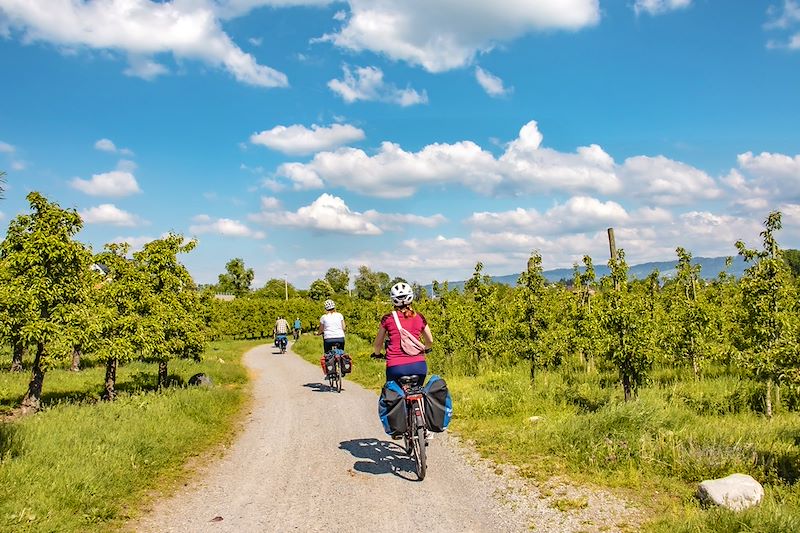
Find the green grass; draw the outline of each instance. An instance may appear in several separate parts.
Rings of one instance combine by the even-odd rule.
[[[800,531],[800,414],[782,410],[771,421],[753,410],[753,385],[724,376],[697,382],[677,382],[668,387],[642,388],[638,401],[623,403],[620,390],[600,387],[603,378],[596,375],[574,375],[552,371],[539,372],[531,384],[526,367],[485,372],[477,377],[448,377],[455,404],[454,429],[474,442],[484,455],[520,466],[524,474],[543,481],[557,474],[581,482],[618,488],[659,518],[646,526],[655,531]],[[700,508],[692,496],[700,480],[724,476],[734,472],[748,473],[765,485],[766,499],[760,507],[740,514]],[[530,416],[542,417],[531,423]]]
[[[118,375],[120,398],[111,403],[97,401],[101,390],[104,369],[88,361],[90,367],[78,374],[56,369],[48,372],[45,381],[44,409],[40,413],[0,424],[0,532],[45,531],[106,531],[117,528],[138,511],[139,507],[155,489],[168,489],[187,474],[182,466],[193,456],[198,456],[232,437],[241,408],[247,397],[247,373],[239,360],[246,349],[261,343],[254,341],[210,342],[202,362],[170,361],[170,374],[178,384],[198,372],[205,372],[214,380],[215,386],[209,389],[174,386],[162,392],[154,392],[156,365],[136,362],[120,368]],[[0,405],[9,406],[20,398],[27,386],[27,377],[0,372]]]

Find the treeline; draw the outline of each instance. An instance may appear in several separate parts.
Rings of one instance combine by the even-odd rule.
[[[599,279],[595,276],[593,258],[584,255],[581,265],[575,265],[572,283],[548,283],[542,273],[542,257],[533,253],[515,288],[492,282],[479,263],[462,291],[450,289],[447,284],[434,282],[432,299],[419,286],[416,307],[425,314],[435,335],[436,347],[432,357],[437,368],[468,375],[524,363],[529,367],[532,378],[539,369],[569,368],[584,372],[616,375],[615,384],[621,387],[626,400],[634,397],[640,387],[647,383],[654,367],[686,368],[698,380],[712,364],[764,384],[764,411],[771,416],[774,401],[779,401],[781,386],[800,387],[800,309],[798,305],[797,251],[783,252],[775,237],[781,226],[781,214],[775,211],[766,220],[760,249],[748,249],[740,240],[734,247],[749,265],[742,280],[723,272],[712,279],[704,279],[688,250],[678,247],[676,274],[666,279],[656,270],[643,280],[629,279],[624,250],[620,249],[608,263],[610,274]],[[348,322],[348,331],[370,340],[375,334],[380,316],[389,311],[388,288],[399,279],[361,267],[354,281],[355,293],[348,296],[349,272],[333,268],[307,292],[295,291],[291,300],[259,299],[259,290],[235,301],[215,303],[216,334],[244,334],[248,317],[260,316],[250,331],[278,315],[301,316],[305,323],[315,325],[322,308],[318,300],[332,296]]]
[[[434,365],[443,371],[470,375],[525,363],[532,377],[540,370],[557,368],[616,376],[608,386],[620,386],[626,399],[633,398],[656,366],[686,368],[699,380],[712,365],[763,383],[765,412],[770,415],[783,387],[800,387],[800,315],[797,276],[792,274],[798,253],[785,254],[775,237],[781,228],[781,214],[775,211],[766,219],[760,249],[749,249],[740,241],[734,246],[750,266],[740,281],[723,272],[712,280],[704,279],[688,251],[678,247],[676,275],[665,279],[655,270],[646,280],[630,280],[623,249],[608,262],[610,274],[597,280],[591,256],[575,266],[572,283],[548,283],[542,274],[542,257],[534,251],[515,288],[492,282],[479,262],[461,292],[434,281],[432,298],[416,283],[416,308],[426,315],[435,336]],[[259,289],[251,290],[253,273],[240,258],[231,260],[216,285],[198,289],[177,257],[192,250],[195,243],[175,234],[149,243],[132,255],[125,244],[109,244],[97,255],[73,238],[82,226],[79,215],[31,192],[31,213],[14,218],[0,247],[0,334],[12,348],[13,368],[19,368],[25,348],[33,352],[32,378],[22,406],[37,409],[46,370],[73,360],[77,369],[81,353],[91,352],[106,364],[104,398],[113,399],[116,366],[136,358],[158,362],[159,385],[166,384],[168,360],[175,357],[198,357],[206,338],[260,338],[270,336],[277,316],[302,320],[304,332],[316,329],[325,298],[333,298],[346,319],[348,332],[372,340],[381,316],[391,309],[387,292],[394,283],[406,280],[362,266],[353,278],[347,269],[331,268],[307,290],[298,290],[284,279],[272,279]],[[231,302],[216,298],[217,292],[235,295]]]
[[[158,362],[158,386],[166,385],[169,360],[175,357],[197,357],[202,353],[205,337],[201,300],[191,276],[177,258],[179,254],[191,251],[195,243],[175,234],[147,243],[142,250],[131,255],[127,244],[108,244],[100,254],[92,254],[89,247],[75,239],[83,224],[75,209],[64,209],[35,191],[27,195],[32,212],[14,217],[0,246],[0,335],[12,348],[12,370],[21,370],[24,352],[33,351],[30,382],[22,403],[23,411],[38,411],[47,370],[71,360],[73,369],[79,369],[81,354],[91,352],[106,365],[103,398],[114,399],[117,365],[137,358]]]

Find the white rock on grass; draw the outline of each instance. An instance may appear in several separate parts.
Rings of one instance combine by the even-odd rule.
[[[759,503],[763,497],[764,491],[760,483],[748,475],[736,473],[723,478],[712,480],[706,480],[700,483],[697,492],[698,498],[705,503],[724,507],[736,511],[742,510],[755,505]]]

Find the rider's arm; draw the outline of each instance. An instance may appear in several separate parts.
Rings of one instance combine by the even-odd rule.
[[[342,331],[345,332],[346,332],[346,326],[344,318],[342,318],[341,327],[342,325]]]
[[[373,348],[373,354],[381,354],[384,347],[384,342],[386,334],[386,330],[383,326],[379,326],[378,332],[375,341]]]
[[[323,325],[321,319],[320,321],[317,333],[318,335],[322,335],[323,333]]]
[[[427,323],[421,333],[422,340],[425,345],[428,349],[432,348],[433,340],[431,331]]]

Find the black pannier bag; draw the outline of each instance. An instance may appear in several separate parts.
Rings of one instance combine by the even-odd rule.
[[[341,357],[341,369],[343,374],[348,374],[352,372],[352,360],[350,354],[343,354]]]
[[[385,432],[390,435],[396,435],[404,433],[407,428],[407,423],[405,393],[401,387],[394,381],[389,381],[384,386],[381,393],[378,404],[378,411],[379,417],[384,427]]]
[[[425,420],[427,428],[431,431],[436,432],[441,432],[445,430],[449,424],[452,414],[452,400],[445,381],[437,375],[433,375],[425,386],[424,391]]]

